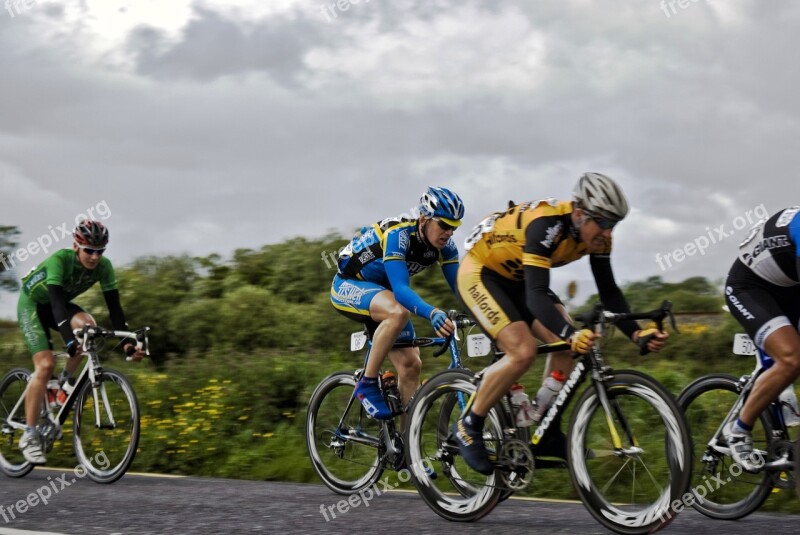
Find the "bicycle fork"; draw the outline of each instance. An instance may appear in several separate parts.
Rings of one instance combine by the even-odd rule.
[[[104,383],[102,381],[98,381],[98,377],[102,374],[102,369],[98,367],[88,366],[88,379],[92,387],[92,391],[95,421],[96,428],[101,429],[116,429],[116,424],[111,409]],[[104,412],[107,419],[107,423],[103,423],[102,412]]]

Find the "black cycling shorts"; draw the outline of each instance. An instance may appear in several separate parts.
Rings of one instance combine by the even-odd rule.
[[[789,324],[800,332],[800,285],[784,287],[767,282],[754,273],[737,258],[727,277],[725,288],[725,298],[730,311],[746,331],[757,347],[764,350],[764,343],[769,335],[779,328]]]

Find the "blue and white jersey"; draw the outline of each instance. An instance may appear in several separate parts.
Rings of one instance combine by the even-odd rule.
[[[438,262],[443,266],[458,263],[458,250],[452,238],[441,251],[434,247],[425,243],[419,234],[418,221],[401,218],[387,218],[369,227],[364,227],[339,254],[338,267],[340,275],[345,278],[370,281],[392,288],[386,272],[385,263],[396,260],[405,262],[409,276],[416,274]]]
[[[793,206],[785,209],[762,221],[755,225],[746,239],[740,244],[739,258],[743,264],[764,280],[778,286],[788,287],[800,284],[800,250],[797,245],[800,241],[800,206]]]

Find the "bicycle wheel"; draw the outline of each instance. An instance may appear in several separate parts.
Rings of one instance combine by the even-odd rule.
[[[129,381],[120,373],[113,370],[104,370],[97,378],[98,385],[95,390],[88,381],[83,385],[76,402],[73,424],[74,432],[73,442],[75,453],[80,464],[85,470],[88,477],[97,483],[111,483],[122,477],[129,468],[136,454],[140,433],[140,418],[137,398]]]
[[[732,520],[744,517],[759,508],[770,494],[773,486],[769,472],[753,474],[744,471],[735,464],[721,434],[721,425],[739,397],[738,378],[725,374],[713,374],[699,378],[687,386],[679,395],[678,402],[684,413],[692,435],[694,464],[695,468],[691,482],[691,488],[697,499],[693,506],[698,511],[711,518]],[[755,424],[753,430],[753,450],[768,451],[768,439],[771,435],[772,425],[764,412]],[[719,445],[713,447],[708,444],[712,441],[722,441]]]
[[[794,478],[795,482],[796,492],[800,499],[800,435],[794,440],[794,448],[793,457],[795,466],[794,473]]]
[[[449,439],[450,427],[462,414],[461,404],[453,401],[460,399],[466,400],[475,393],[476,387],[472,380],[474,374],[466,370],[448,370],[434,375],[417,393],[407,413],[409,420],[405,448],[411,479],[426,504],[441,517],[453,521],[474,521],[488,514],[497,504],[502,494],[501,477],[497,470],[488,476],[476,472],[467,466],[459,454],[458,446]],[[484,439],[491,456],[502,447],[503,433],[503,418],[496,407],[485,418]]]
[[[10,426],[10,422],[25,425],[25,409],[22,397],[30,379],[30,372],[23,369],[13,369],[0,380],[0,469],[6,476],[18,478],[26,476],[35,466],[26,460],[17,444],[24,430]]]
[[[349,495],[371,486],[378,480],[384,470],[381,461],[381,424],[368,417],[361,404],[352,397],[356,382],[354,375],[348,372],[338,372],[327,377],[318,385],[310,399],[306,422],[306,442],[312,465],[326,486],[338,494]]]
[[[604,384],[612,414],[612,420],[622,446],[617,448],[609,430],[609,422],[597,394],[598,382],[587,389],[577,403],[569,427],[568,446],[569,470],[574,487],[590,513],[609,530],[624,534],[641,534],[656,531],[670,522],[676,513],[670,509],[670,504],[681,497],[686,491],[691,473],[690,437],[683,415],[671,394],[653,378],[635,371],[627,370],[612,374]]]

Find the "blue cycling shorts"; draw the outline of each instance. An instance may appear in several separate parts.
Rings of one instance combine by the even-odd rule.
[[[380,323],[370,317],[369,309],[372,299],[382,291],[387,291],[388,288],[373,282],[342,278],[337,274],[334,278],[331,289],[331,302],[338,312],[349,318],[365,324],[371,338]],[[409,341],[415,339],[415,331],[410,319],[397,339],[398,342]]]

